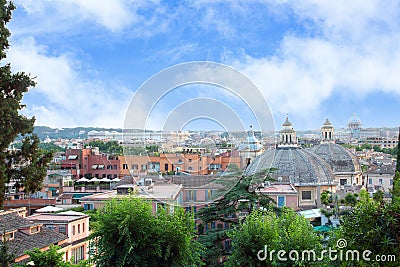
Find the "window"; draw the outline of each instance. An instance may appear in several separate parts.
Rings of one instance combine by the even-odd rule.
[[[346,185],[347,183],[347,179],[340,179],[340,185]]]
[[[39,232],[40,230],[39,226],[34,226],[36,227],[32,227],[30,230],[31,234],[33,234]]]
[[[72,234],[75,235],[75,224],[72,229]]]
[[[14,238],[14,232],[9,232],[11,233],[7,233],[4,235],[4,239],[8,241],[11,240],[15,239]]]
[[[78,224],[78,234],[80,234],[80,224]]]
[[[128,165],[127,164],[123,164],[123,169],[128,169]]]
[[[132,164],[132,169],[134,170],[138,170],[138,165],[136,164]]]
[[[168,171],[169,164],[167,163],[165,163],[165,168],[164,166],[165,171]]]
[[[141,166],[141,170],[146,170],[147,169],[147,165],[146,164],[142,164]]]
[[[211,170],[217,170],[221,168],[222,167],[221,164],[210,164],[208,169]]]
[[[67,234],[66,233],[66,226],[64,225],[60,225],[59,228],[59,233]]]
[[[369,178],[369,179],[368,183],[371,184],[373,184],[372,178]]]
[[[98,169],[104,169],[105,167],[105,165],[98,165]]]
[[[196,201],[196,191],[194,190],[188,190],[187,193],[187,197],[188,201]]]
[[[85,223],[83,223],[82,226],[82,232],[85,232]]]
[[[113,169],[116,170],[117,170],[117,165],[113,165]]]
[[[68,160],[76,160],[78,157],[78,155],[69,155],[68,158]]]
[[[213,191],[214,190],[208,189],[210,190],[206,190],[205,193],[205,200],[207,201],[212,199]]]
[[[94,209],[94,205],[92,204],[84,204],[84,210],[93,210]]]
[[[47,224],[49,225],[45,225],[46,228],[54,230],[56,227],[53,225],[51,224]]]
[[[390,179],[390,185],[393,185],[393,179]]]
[[[107,175],[106,174],[102,174],[102,178],[106,178]]]
[[[98,169],[98,165],[92,165],[92,169]]]
[[[302,200],[311,200],[311,191],[302,191]]]
[[[85,246],[83,246],[85,245],[81,246],[75,249],[72,249],[72,257],[73,261],[75,264],[84,259],[85,257]]]
[[[278,207],[282,207],[286,206],[286,201],[285,196],[278,196],[278,200],[277,203]]]
[[[192,162],[192,159],[188,159],[188,162]]]
[[[193,167],[188,167],[188,171],[192,171],[193,169]]]
[[[107,169],[111,170],[112,169],[112,165],[107,165]]]
[[[379,184],[382,185],[383,185],[383,179],[381,177],[379,180]]]
[[[119,175],[115,174],[113,176],[114,180],[116,178],[118,178],[118,176]]]

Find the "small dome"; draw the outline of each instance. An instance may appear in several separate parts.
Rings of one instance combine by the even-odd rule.
[[[332,183],[334,180],[333,174],[329,166],[322,158],[308,150],[293,147],[291,148],[279,148],[266,151],[254,160],[248,167],[245,172],[246,175],[251,175],[260,171],[271,168],[275,168],[277,170],[271,175],[276,178],[282,177],[283,182],[288,182],[301,184],[316,183]]]
[[[251,130],[247,132],[247,137],[246,141],[242,142],[239,147],[239,151],[260,151],[264,148],[263,147],[260,141],[255,137],[254,132],[255,131]]]
[[[286,119],[282,126],[292,126],[292,124],[288,119],[288,115],[286,115]]]
[[[361,170],[360,164],[356,156],[348,150],[340,145],[331,143],[323,143],[325,144],[320,144],[310,149],[312,152],[318,155],[322,158],[329,164],[331,168],[334,173],[351,173],[360,172]]]
[[[333,126],[330,122],[329,119],[326,119],[326,120],[323,125],[322,128],[333,128]]]
[[[360,119],[356,114],[355,112],[349,119],[348,122],[348,128],[353,129],[361,128],[362,124],[361,120]]]

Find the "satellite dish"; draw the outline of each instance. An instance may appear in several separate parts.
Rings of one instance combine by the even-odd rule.
[[[282,182],[282,177],[278,177],[278,181],[281,182]]]

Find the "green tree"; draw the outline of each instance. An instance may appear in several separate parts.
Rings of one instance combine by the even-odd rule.
[[[400,216],[398,206],[387,203],[381,203],[369,198],[368,194],[364,188],[360,193],[360,200],[349,214],[342,216],[342,222],[336,237],[332,239],[333,245],[338,238],[345,239],[347,243],[346,250],[357,250],[361,253],[366,250],[371,251],[370,259],[378,255],[395,255],[397,262],[385,262],[385,266],[399,266],[400,254]],[[357,266],[381,266],[379,263],[360,260]]]
[[[288,208],[283,208],[279,216],[274,212],[270,211],[266,212],[259,210],[254,211],[236,228],[228,235],[231,237],[234,250],[232,254],[227,261],[226,266],[321,266],[321,262],[317,262],[311,255],[309,260],[306,256],[304,260],[300,257],[295,260],[279,261],[276,253],[270,257],[272,249],[276,252],[280,250],[284,250],[288,253],[284,256],[288,258],[289,251],[294,250],[298,251],[301,256],[301,252],[307,250],[315,250],[315,259],[321,254],[317,253],[322,249],[321,238],[313,229],[309,221],[295,213],[294,211]]]
[[[49,143],[41,143],[39,144],[39,148],[45,152],[61,152],[65,151],[65,149],[51,142]]]
[[[27,251],[26,254],[30,256],[30,263],[19,265],[18,266],[24,267],[28,267],[34,265],[32,266],[39,267],[87,267],[92,266],[85,261],[81,261],[77,264],[73,264],[69,262],[65,262],[63,259],[63,252],[57,252],[61,247],[51,245],[48,250],[42,251],[38,248],[35,248],[31,251]]]
[[[117,155],[121,155],[123,154],[123,150],[122,146],[119,145],[117,141],[113,141],[105,142],[97,140],[93,141],[90,141],[88,145],[92,147],[98,147],[100,152],[105,153],[107,153]]]
[[[196,266],[200,265],[200,253],[201,247],[199,243],[194,240],[194,221],[192,215],[188,214],[181,208],[175,207],[173,212],[171,213],[166,209],[159,208],[157,213],[153,215],[152,204],[145,200],[133,197],[128,197],[120,200],[113,200],[108,202],[103,209],[99,210],[98,220],[92,236],[96,242],[97,252],[94,259],[96,266]]]
[[[217,197],[216,200],[207,207],[200,209],[197,214],[198,218],[205,224],[221,222],[219,223],[226,223],[232,227],[226,228],[208,229],[205,235],[200,236],[198,240],[203,244],[206,249],[203,257],[204,261],[207,266],[222,266],[223,264],[220,260],[231,254],[231,251],[223,249],[222,242],[228,239],[228,233],[233,230],[234,226],[239,224],[239,219],[237,215],[240,212],[250,212],[255,208],[260,206],[265,208],[269,208],[272,202],[271,198],[263,194],[257,194],[253,186],[267,180],[271,180],[270,174],[273,170],[271,169],[262,171],[251,176],[243,176],[239,179],[236,177],[232,177],[220,178],[218,182],[223,185],[235,183],[235,185],[226,193],[222,196]]]
[[[381,190],[379,190],[373,194],[373,200],[378,203],[383,203],[384,199],[384,192]]]
[[[39,139],[34,135],[32,135],[35,118],[28,118],[18,112],[25,106],[21,104],[22,98],[29,88],[35,86],[35,83],[31,77],[23,72],[11,73],[11,68],[10,64],[5,64],[0,67],[0,210],[3,206],[6,190],[6,184],[12,178],[18,180],[30,191],[39,188],[44,178],[43,170],[52,157],[48,154],[42,155],[38,149]],[[16,8],[12,3],[6,0],[0,0],[0,61],[4,61],[6,57],[6,51],[9,47],[8,39],[11,34],[5,25],[11,20],[12,11]],[[24,138],[22,151],[14,151],[8,149],[9,145],[20,135]]]
[[[399,128],[399,132],[397,150],[397,158],[395,175],[393,181],[393,187],[391,191],[392,196],[392,200],[393,204],[398,206],[399,208],[400,206],[400,126]]]
[[[350,193],[348,193],[345,198],[345,203],[351,206],[355,206],[357,202],[357,197],[354,195]]]
[[[324,190],[321,194],[321,203],[325,205],[329,205],[330,202],[331,204],[333,200],[332,197],[332,193],[326,190]]]
[[[0,267],[9,267],[14,262],[15,256],[10,249],[8,245],[8,241],[5,238],[5,231],[3,231],[3,236],[0,241]]]

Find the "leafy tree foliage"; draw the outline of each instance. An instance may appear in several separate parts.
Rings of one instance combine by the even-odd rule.
[[[39,146],[40,149],[46,152],[61,152],[65,151],[65,149],[51,142],[47,143],[40,143]]]
[[[393,181],[393,187],[391,192],[392,196],[392,201],[394,205],[397,205],[397,207],[400,207],[400,126],[399,129],[399,133],[397,149],[397,158],[395,175]]]
[[[43,251],[35,247],[32,251],[25,252],[30,256],[30,263],[17,265],[17,266],[24,267],[34,266],[39,267],[89,267],[90,265],[85,261],[81,261],[77,264],[73,264],[69,262],[65,262],[63,259],[63,252],[57,252],[61,248],[57,246],[50,246],[49,250]]]
[[[173,212],[169,213],[167,209],[158,209],[157,214],[153,214],[151,203],[141,199],[132,197],[120,200],[112,200],[105,205],[104,209],[100,210],[97,219],[97,225],[92,236],[96,241],[97,252],[94,259],[96,266],[196,266],[200,265],[200,253],[201,247],[199,243],[194,240],[194,220],[190,214],[185,214],[183,209],[175,207]]]
[[[226,266],[314,266],[320,266],[321,262],[316,262],[312,257],[303,259],[299,256],[297,260],[290,260],[288,256],[290,250],[295,250],[300,253],[305,250],[314,250],[316,253],[316,259],[319,255],[318,253],[322,248],[320,236],[314,232],[313,228],[309,222],[303,217],[298,215],[292,210],[284,207],[279,215],[272,211],[255,210],[232,232],[228,234],[232,239],[232,243],[234,248],[233,253],[228,260]],[[288,253],[284,256],[289,261],[279,261],[276,253],[270,257],[272,249],[276,252],[283,249]]]
[[[220,222],[218,223],[227,223],[232,226],[239,224],[239,219],[236,215],[239,211],[250,212],[257,207],[269,207],[272,201],[268,196],[261,194],[257,194],[252,185],[259,184],[263,181],[270,180],[270,174],[272,170],[265,170],[250,176],[242,176],[239,180],[237,177],[222,179],[219,182],[223,184],[235,182],[236,183],[231,190],[216,200],[207,207],[199,210],[197,215],[204,224]],[[201,235],[198,240],[204,245],[206,249],[203,257],[204,261],[207,266],[222,266],[223,262],[220,261],[228,256],[232,253],[223,249],[222,242],[228,239],[228,233],[234,229],[232,228],[218,228],[216,229],[209,229],[205,235]]]
[[[88,145],[92,147],[98,147],[100,152],[105,153],[113,154],[118,155],[122,155],[123,151],[123,150],[122,146],[119,145],[117,141],[113,141],[105,142],[97,140],[93,141],[90,141]]]
[[[357,201],[357,197],[351,193],[348,193],[345,197],[345,203],[351,206],[352,206],[356,205]]]
[[[357,250],[361,253],[366,250],[370,250],[372,253],[369,258],[373,259],[376,255],[395,255],[397,262],[385,262],[385,266],[399,266],[400,254],[400,215],[398,206],[388,203],[377,201],[370,199],[365,189],[360,192],[360,200],[348,215],[342,217],[343,220],[336,238],[344,238],[347,242],[346,250]],[[360,266],[382,266],[377,263],[360,260],[357,264]],[[335,243],[336,239],[331,240]]]
[[[29,87],[35,86],[35,83],[31,77],[23,72],[11,73],[11,68],[10,64],[5,64],[0,66],[0,208],[3,207],[5,196],[6,188],[5,184],[9,182],[11,178],[19,180],[24,187],[30,192],[39,188],[43,180],[45,172],[45,167],[51,159],[51,154],[42,154],[38,149],[39,140],[35,135],[25,136],[32,133],[35,118],[27,118],[18,112],[25,106],[21,104],[22,96],[27,92]],[[0,0],[0,60],[4,62],[6,55],[6,51],[9,47],[8,38],[11,34],[5,25],[11,20],[11,15],[16,6],[6,0]],[[9,145],[19,135],[24,137],[21,151],[16,151],[8,150]]]

